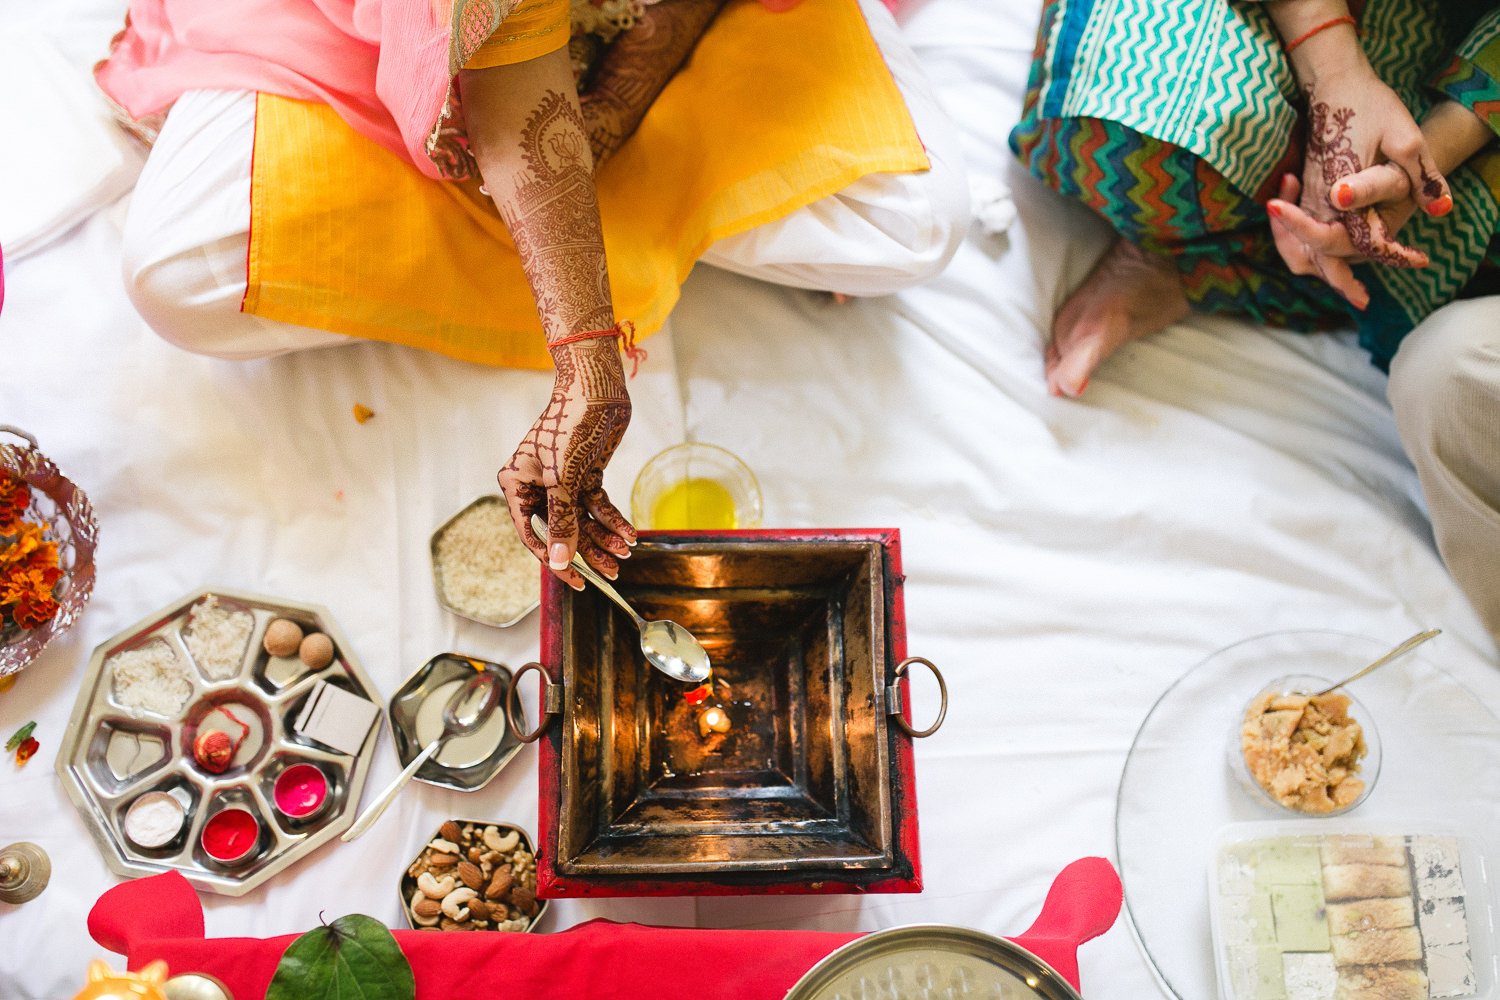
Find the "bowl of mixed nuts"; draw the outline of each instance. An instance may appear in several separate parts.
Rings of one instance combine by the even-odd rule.
[[[445,821],[402,875],[399,889],[404,912],[411,928],[453,931],[490,930],[525,932],[533,929],[547,908],[547,901],[536,899],[535,850],[530,836],[519,827],[502,823],[458,819]]]

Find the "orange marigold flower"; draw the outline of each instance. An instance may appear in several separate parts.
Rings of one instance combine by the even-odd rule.
[[[0,508],[8,508],[18,514],[28,508],[31,500],[31,492],[29,484],[13,474],[5,471],[0,471]]]
[[[12,616],[16,623],[23,628],[30,629],[39,627],[52,619],[58,611],[58,604],[50,597],[40,598],[29,595],[14,608]]]

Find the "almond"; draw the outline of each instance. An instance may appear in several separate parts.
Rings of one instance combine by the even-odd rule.
[[[512,889],[511,898],[512,902],[528,917],[534,917],[539,909],[534,892],[520,887]]]
[[[435,868],[441,868],[450,867],[458,863],[459,859],[457,855],[444,852],[433,852],[427,855],[427,860],[430,865]]]
[[[476,898],[468,901],[467,904],[471,915],[474,919],[481,920],[485,920],[489,919],[491,912],[490,904],[481,899]]]
[[[445,917],[440,922],[439,926],[442,931],[466,931],[474,929],[472,925],[467,921],[460,922],[451,920]]]
[[[462,861],[457,864],[456,873],[459,880],[471,889],[480,890],[484,884],[484,879],[481,871],[477,866],[467,861]]]
[[[467,853],[467,857],[470,862],[476,864],[480,864],[483,859],[483,851],[476,845],[470,847]]]
[[[442,838],[451,842],[458,843],[462,840],[462,834],[461,829],[457,823],[451,819],[443,823],[439,830],[439,834]]]
[[[426,918],[439,916],[441,909],[441,904],[439,900],[434,899],[424,896],[412,904],[412,910],[417,916]]]
[[[484,893],[485,898],[493,900],[502,897],[510,890],[513,880],[513,876],[510,868],[500,868],[494,875]]]

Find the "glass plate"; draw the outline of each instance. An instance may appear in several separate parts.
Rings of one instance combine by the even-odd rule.
[[[1165,691],[1143,721],[1127,757],[1116,801],[1116,851],[1130,926],[1165,990],[1182,1000],[1205,1000],[1218,994],[1211,937],[1207,876],[1216,832],[1229,823],[1300,817],[1250,793],[1230,771],[1229,739],[1249,700],[1270,680],[1293,673],[1327,677],[1331,683],[1356,671],[1397,643],[1329,631],[1277,632],[1241,641],[1209,656]],[[1337,821],[1390,820],[1449,824],[1475,840],[1487,855],[1492,854],[1500,824],[1500,721],[1458,681],[1414,652],[1356,682],[1355,694],[1373,716],[1381,738],[1384,757],[1378,779],[1363,802],[1338,816]]]

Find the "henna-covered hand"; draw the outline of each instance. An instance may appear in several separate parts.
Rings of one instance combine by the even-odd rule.
[[[685,60],[725,0],[661,0],[647,6],[641,18],[612,42],[588,89],[579,95],[583,118],[596,166],[615,152],[633,134],[653,102]]]
[[[575,549],[602,574],[613,577],[636,538],[634,529],[604,493],[603,472],[629,424],[631,405],[613,330],[615,323],[590,152],[565,49],[521,64],[465,72],[461,78],[470,140],[490,191],[511,235],[530,286],[557,374],[549,403],[497,477],[520,538],[568,584],[582,588],[583,577],[567,566]],[[549,538],[538,539],[529,525],[532,514],[546,513]]]
[[[575,342],[551,349],[557,370],[551,400],[497,477],[519,535],[531,550],[571,586],[582,589],[583,576],[566,567],[574,545],[591,566],[612,580],[618,573],[617,559],[627,557],[636,539],[635,530],[608,497],[602,485],[603,472],[629,424],[631,409],[623,368],[613,336]],[[549,539],[538,539],[529,527],[532,514],[542,514],[548,522]]]

